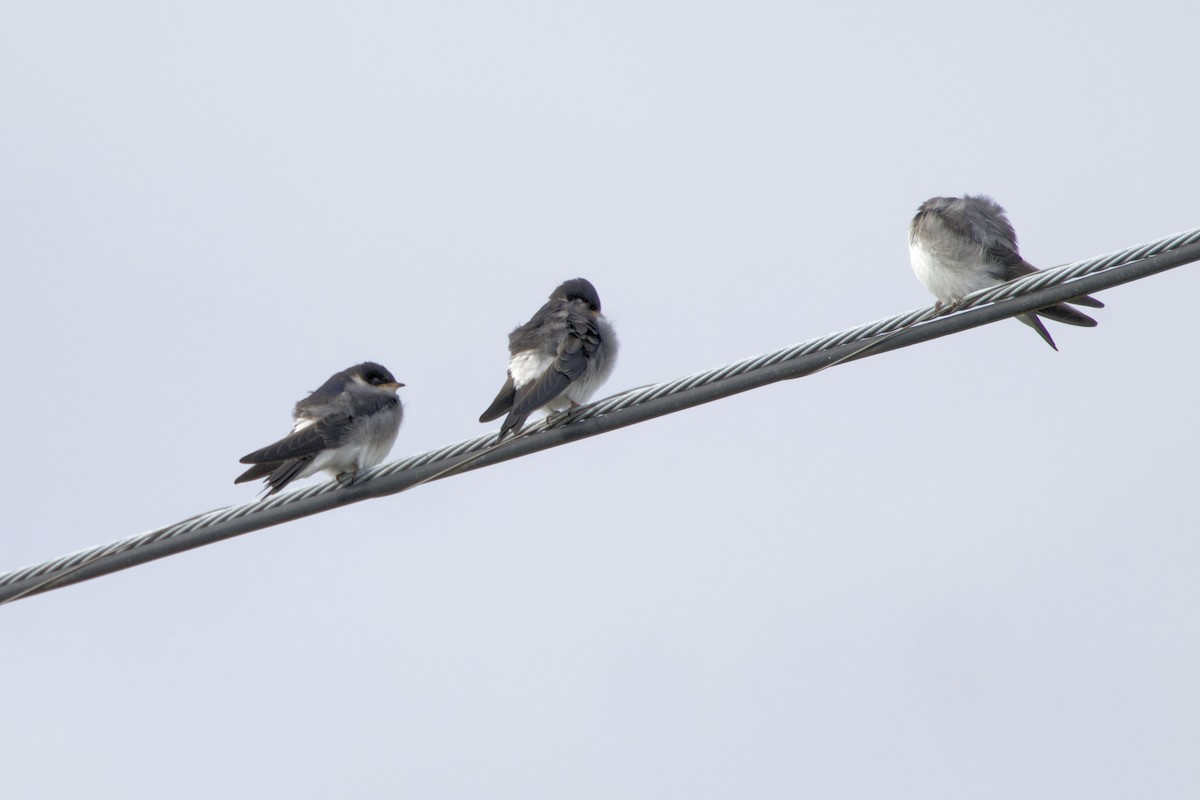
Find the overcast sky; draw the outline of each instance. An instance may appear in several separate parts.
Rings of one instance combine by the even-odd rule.
[[[906,227],[918,204],[934,194],[990,193],[1008,209],[1030,262],[1051,267],[1199,226],[1196,4],[1143,2],[1113,10],[1075,3],[642,3],[6,3],[0,11],[0,367],[6,455],[0,476],[0,573],[255,498],[255,485],[234,486],[239,457],[287,432],[291,405],[339,369],[372,358],[407,384],[397,459],[486,431],[476,420],[504,379],[507,337],[564,278],[589,277],[622,338],[620,360],[605,393],[686,374],[932,302],[907,265]],[[1052,327],[1060,353],[1012,320],[757,391],[485,470],[193,551],[0,608],[0,781],[9,797],[413,797],[418,798],[1183,797],[1200,783],[1200,540],[1196,509],[1199,334],[1189,320],[1200,277],[1195,264],[1103,293],[1098,329]]]

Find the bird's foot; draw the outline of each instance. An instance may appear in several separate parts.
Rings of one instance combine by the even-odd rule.
[[[946,303],[944,303],[940,300],[936,302],[934,306],[938,316],[948,315],[954,313],[962,303],[962,298]]]
[[[546,423],[548,428],[567,423],[570,418],[572,409],[558,411],[553,411],[547,414],[546,419]]]
[[[353,483],[357,476],[358,472],[357,467],[353,467],[345,471],[338,473],[335,478],[339,485],[345,486]]]

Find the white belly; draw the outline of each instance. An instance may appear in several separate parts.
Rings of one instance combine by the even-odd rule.
[[[378,412],[364,421],[360,429],[356,430],[347,443],[340,447],[322,451],[307,465],[298,477],[303,478],[324,470],[334,477],[346,472],[358,472],[382,463],[391,451],[396,440],[403,413],[398,406],[395,410]]]
[[[923,285],[942,303],[954,302],[975,291],[997,285],[1002,282],[988,274],[988,264],[980,257],[951,257],[931,251],[923,241],[910,242],[910,261],[914,272]]]

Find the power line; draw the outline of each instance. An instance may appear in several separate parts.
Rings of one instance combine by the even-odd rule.
[[[781,381],[806,376],[835,365],[959,332],[1159,273],[1200,259],[1200,228],[1109,254],[1047,270],[971,295],[950,309],[923,308],[663,383],[633,389],[530,425],[520,435],[498,444],[493,432],[368,470],[348,487],[331,481],[259,501],[208,512],[169,526],[0,575],[0,604],[71,584],[232,537],[371,498],[394,494],[433,480],[492,465]]]

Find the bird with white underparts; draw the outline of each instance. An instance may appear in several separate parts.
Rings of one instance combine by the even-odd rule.
[[[293,429],[289,435],[240,459],[240,463],[253,465],[234,481],[240,483],[263,477],[268,495],[276,494],[294,480],[309,477],[324,469],[343,484],[352,482],[359,472],[381,463],[393,448],[404,412],[396,390],[403,387],[385,367],[373,362],[365,362],[334,374],[319,388],[295,404]]]
[[[956,303],[972,292],[995,286],[1038,271],[1020,256],[1015,231],[1001,206],[989,197],[964,195],[963,197],[933,197],[922,204],[909,226],[909,248],[911,265],[918,279],[937,299],[939,305]],[[1063,302],[1018,315],[1017,319],[1033,328],[1054,350],[1058,349],[1040,317],[1076,326],[1095,327],[1097,321]],[[1089,296],[1083,295],[1071,299],[1069,303],[1103,309],[1103,303]]]
[[[509,336],[509,358],[507,378],[493,402],[479,418],[482,424],[507,415],[500,431],[498,442],[510,432],[519,432],[529,415],[538,410],[564,411],[586,402],[609,377],[615,365],[618,345],[614,330],[601,311],[601,303],[595,287],[587,279],[578,278],[562,282],[529,321],[513,330]]]

